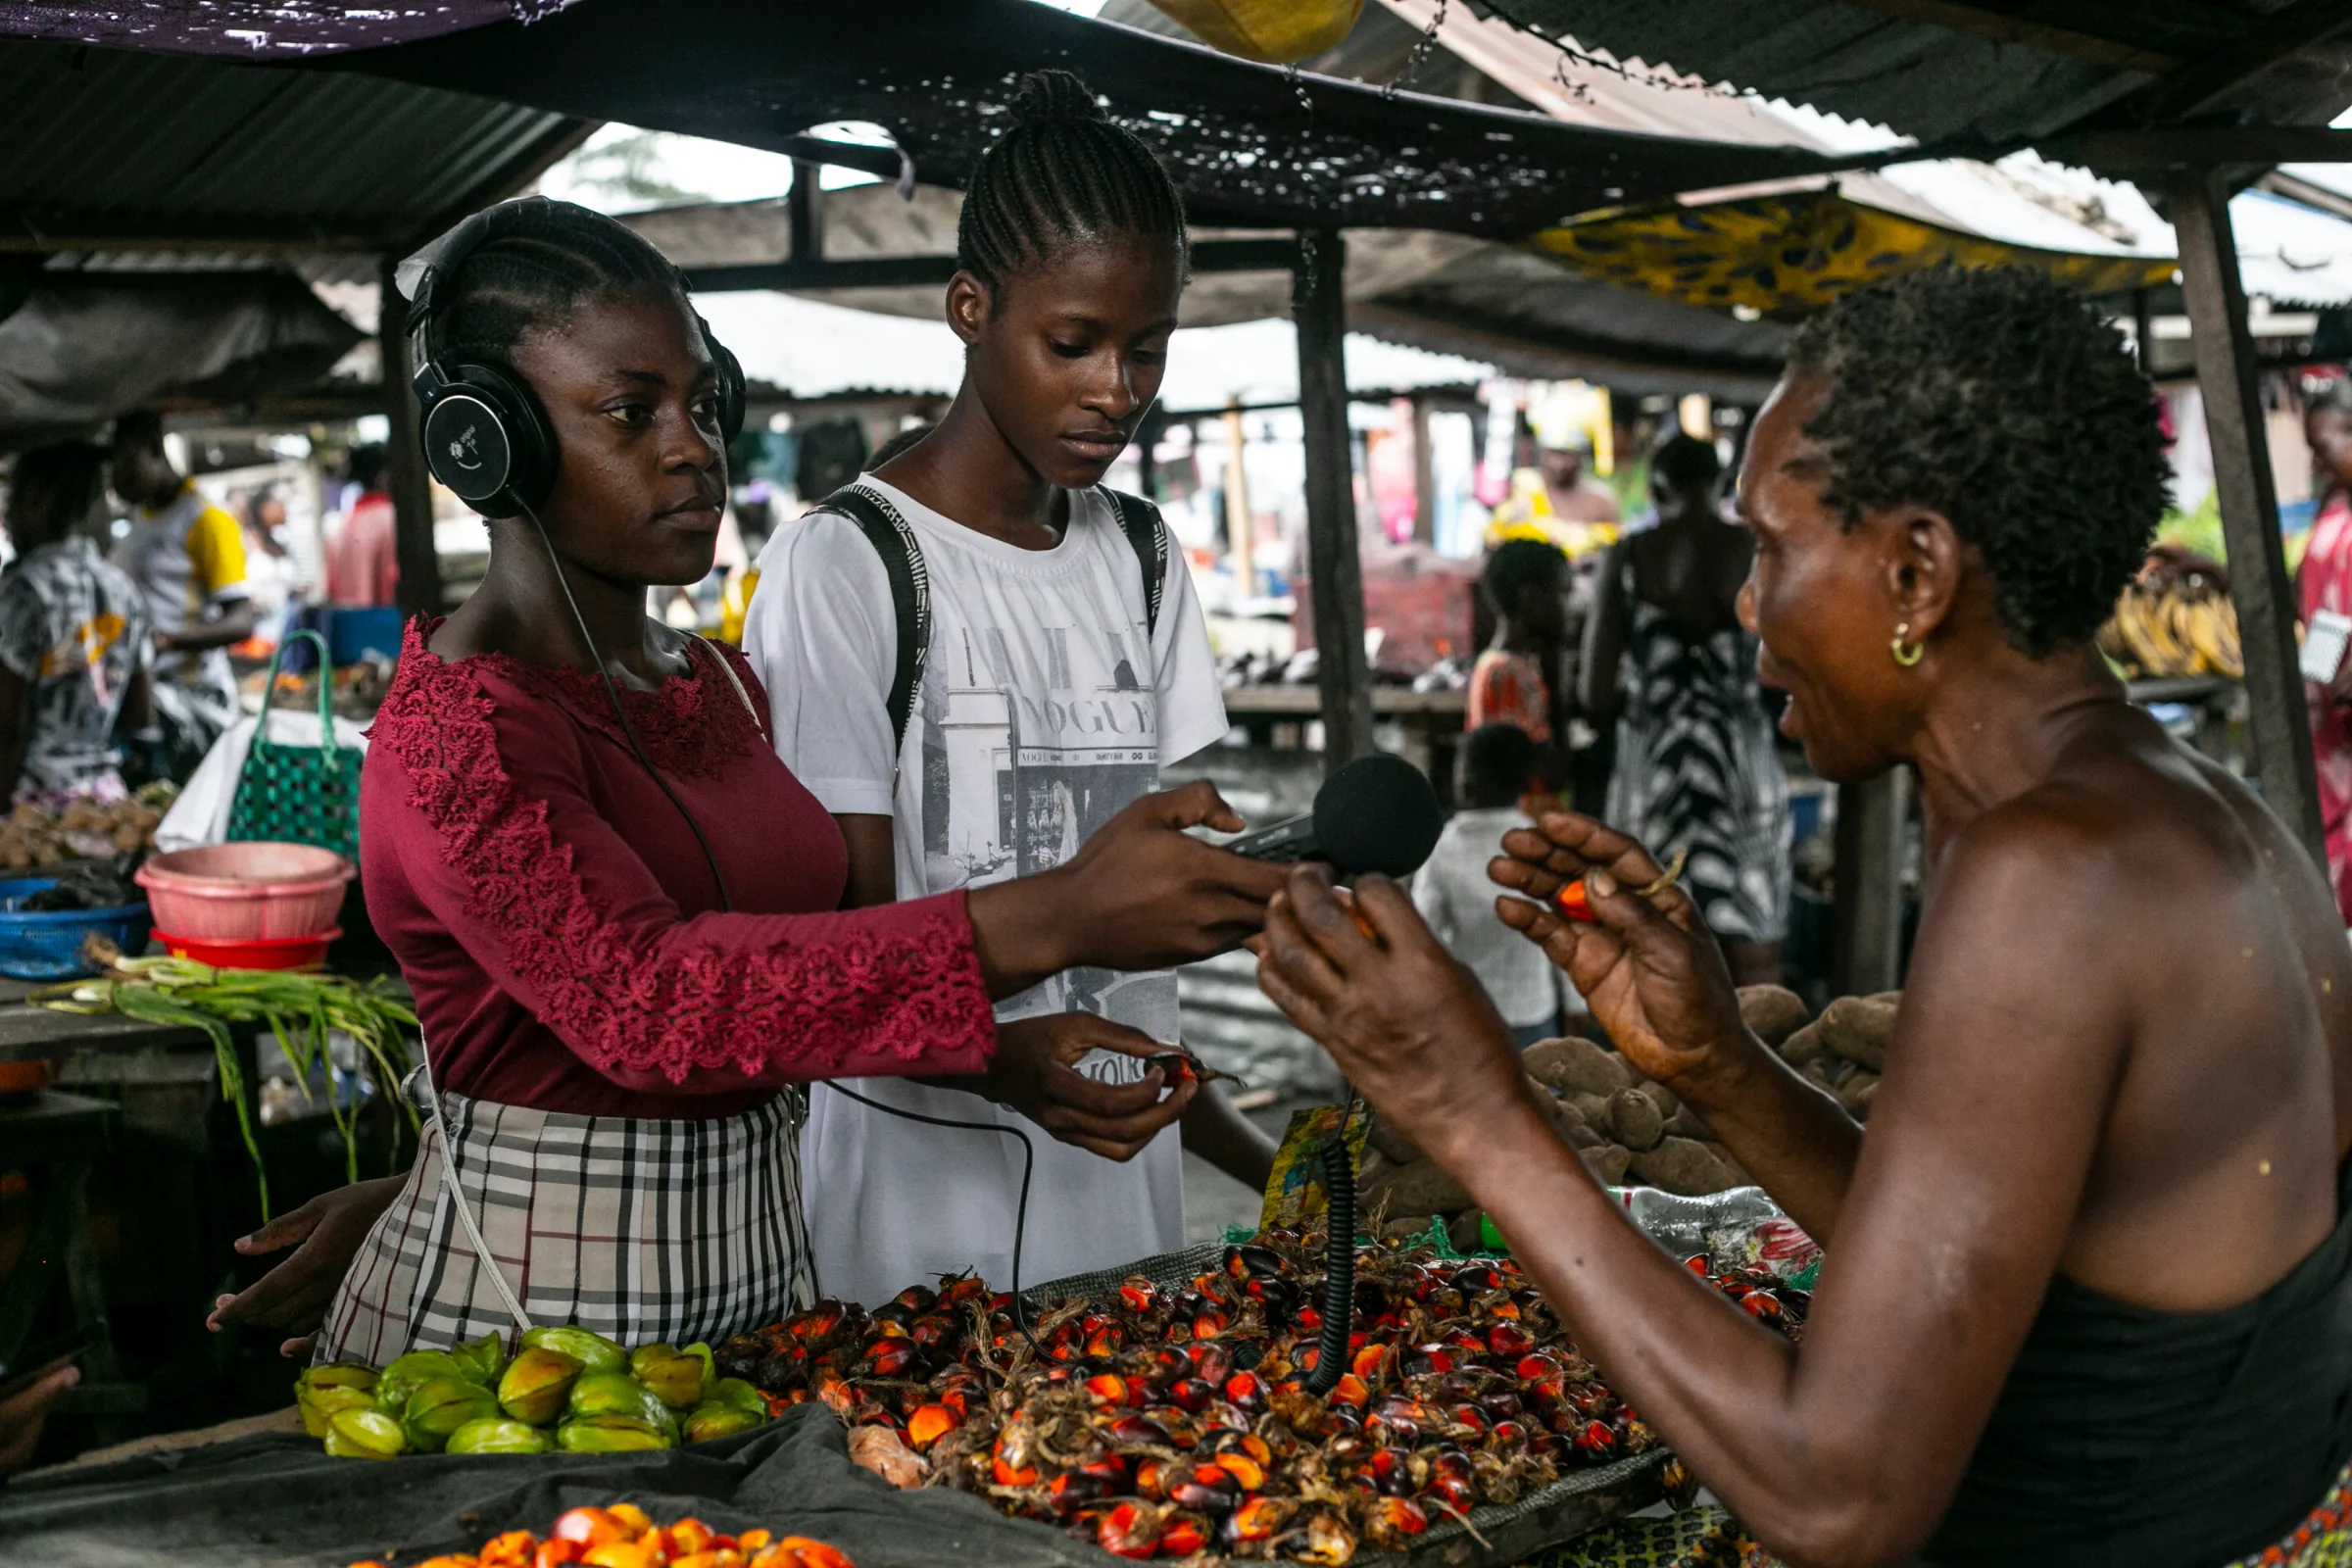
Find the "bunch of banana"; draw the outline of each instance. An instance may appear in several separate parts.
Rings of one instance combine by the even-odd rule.
[[[2152,585],[2144,577],[2126,587],[2098,640],[2103,653],[2138,675],[2153,677],[2215,675],[2241,679],[2244,667],[2233,605],[2225,595],[2163,582]]]

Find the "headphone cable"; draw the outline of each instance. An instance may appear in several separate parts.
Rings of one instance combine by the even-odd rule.
[[[531,522],[549,560],[591,662],[597,670],[632,755],[677,811],[694,836],[716,886],[721,912],[734,912],[731,892],[709,841],[695,816],[653,763],[639,742],[615,683],[599,651],[570,587],[561,559],[535,510],[515,497],[524,516]],[[1012,1315],[1021,1334],[1042,1356],[1045,1352],[1031,1329],[1019,1285],[1027,1207],[1034,1169],[1034,1145],[1021,1129],[997,1122],[984,1123],[932,1116],[885,1104],[829,1080],[819,1080],[829,1088],[864,1105],[909,1121],[947,1128],[1010,1135],[1021,1143],[1024,1164],[1015,1216],[1009,1296]],[[803,1255],[809,1253],[804,1231]]]

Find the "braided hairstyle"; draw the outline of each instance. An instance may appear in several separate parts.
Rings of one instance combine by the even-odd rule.
[[[8,489],[7,529],[20,554],[70,535],[89,521],[104,495],[108,451],[89,442],[72,441],[27,450],[16,459]]]
[[[648,240],[615,220],[570,202],[534,198],[516,204],[502,219],[500,230],[470,251],[441,286],[439,343],[449,359],[510,365],[516,346],[529,331],[561,329],[590,300],[650,291],[688,300],[683,274]]]
[[[1021,77],[1010,105],[1011,124],[978,162],[965,194],[957,233],[957,265],[993,290],[1009,276],[1038,270],[1060,244],[1099,245],[1115,236],[1135,236],[1171,245],[1182,263],[1188,245],[1181,199],[1166,170],[1136,136],[1109,121],[1082,80],[1066,71],[1045,70]]]

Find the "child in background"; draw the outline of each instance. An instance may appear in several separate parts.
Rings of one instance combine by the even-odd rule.
[[[1495,549],[1486,564],[1479,586],[1497,621],[1494,640],[1476,661],[1468,691],[1466,729],[1475,730],[1494,722],[1514,725],[1541,750],[1551,746],[1556,732],[1550,680],[1563,643],[1569,580],[1568,559],[1554,546],[1538,540],[1510,539]]]
[[[1412,902],[1439,940],[1481,981],[1522,1049],[1560,1032],[1559,973],[1541,949],[1501,922],[1494,910],[1498,891],[1486,872],[1504,833],[1531,823],[1515,803],[1535,785],[1540,752],[1524,729],[1509,723],[1489,723],[1473,731],[1462,744],[1456,783],[1465,807],[1447,822],[1429,859],[1412,881]]]

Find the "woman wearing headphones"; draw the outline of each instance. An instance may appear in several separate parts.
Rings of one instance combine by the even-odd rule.
[[[437,1113],[416,1165],[368,1232],[327,1314],[320,1356],[373,1360],[529,1323],[579,1323],[624,1342],[712,1339],[778,1313],[809,1295],[786,1087],[832,1076],[956,1075],[1062,1137],[1105,1148],[1135,1148],[1186,1109],[1193,1083],[1097,1084],[1045,1048],[999,1047],[990,1004],[1076,962],[1136,969],[1216,953],[1254,929],[1280,873],[1187,838],[1184,827],[1241,825],[1205,785],[1139,801],[1061,871],[966,893],[841,913],[847,859],[839,829],[767,746],[764,697],[742,660],[645,615],[647,587],[699,580],[710,568],[725,487],[724,444],[741,420],[741,373],[692,311],[675,268],[622,224],[571,205],[530,198],[471,219],[427,255],[415,290],[426,442],[436,474],[492,518],[492,565],[480,590],[445,621],[414,623],[373,734],[363,793],[363,874],[371,913],[416,995]]]

